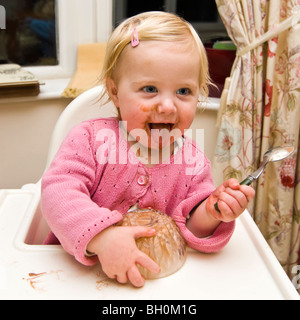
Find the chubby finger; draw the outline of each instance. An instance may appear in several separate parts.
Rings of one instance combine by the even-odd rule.
[[[144,285],[145,281],[144,277],[141,275],[136,265],[133,265],[127,272],[127,276],[130,282],[136,287],[142,287]]]
[[[242,212],[242,207],[237,199],[229,194],[225,192],[221,194],[218,201],[218,206],[222,214],[227,215],[229,214],[234,216],[232,217],[234,217]]]
[[[141,226],[133,226],[131,227],[134,234],[134,238],[136,239],[142,237],[150,237],[155,235],[156,231],[155,229],[147,227]]]
[[[240,189],[240,185],[238,180],[233,178],[227,180],[223,183],[223,187],[226,188],[228,188],[229,186],[229,188],[237,190]]]
[[[231,178],[233,179],[226,180],[223,184],[223,190],[219,190],[222,192],[223,191],[227,191],[229,188],[233,190],[238,190],[242,192],[247,198],[249,200],[250,200],[255,196],[255,192],[253,188],[250,186],[244,185],[240,185],[238,181],[238,180]]]
[[[140,252],[140,254],[138,258],[136,260],[137,263],[151,272],[158,274],[161,271],[159,265],[150,258],[149,256],[142,252]]]
[[[240,185],[240,190],[247,198],[249,202],[252,198],[254,198],[255,194],[255,190],[250,186],[244,185]]]
[[[219,199],[225,201],[228,205],[228,206],[234,210],[234,209],[239,207],[241,208],[245,208],[248,204],[248,198],[244,193],[239,190],[235,190],[231,188],[226,188],[224,192],[221,194]]]
[[[128,282],[128,278],[126,274],[120,274],[116,276],[116,280],[120,283],[122,284],[126,284]]]
[[[232,209],[229,207],[227,203],[221,200],[220,200],[216,203],[218,203],[218,207],[220,211],[219,213],[218,211],[218,216],[219,220],[223,221],[224,222],[229,222],[235,219],[236,218],[234,214],[233,213]]]
[[[222,184],[218,186],[212,194],[211,197],[213,197],[217,202],[217,198],[218,200],[220,194],[226,190],[226,188],[230,188],[236,190],[238,190],[240,187],[238,180],[232,178],[227,180]]]

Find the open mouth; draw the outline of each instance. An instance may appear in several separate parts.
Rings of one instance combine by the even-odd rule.
[[[154,145],[163,146],[170,145],[174,140],[173,134],[171,134],[172,129],[175,127],[175,123],[148,123],[148,126],[150,130],[151,141],[151,145],[156,146]]]
[[[169,131],[171,131],[174,127],[174,123],[148,123],[148,124],[150,131],[153,130],[157,130],[161,131],[161,130],[165,129]]]

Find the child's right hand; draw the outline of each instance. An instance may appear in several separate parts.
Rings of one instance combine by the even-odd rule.
[[[103,271],[109,278],[114,279],[121,283],[127,283],[128,279],[135,287],[143,287],[145,280],[137,268],[136,263],[137,263],[154,273],[160,273],[160,267],[149,257],[137,248],[135,240],[140,237],[147,237],[154,236],[155,232],[155,229],[139,226],[111,226],[98,234],[90,241],[87,247],[88,251],[97,254]]]

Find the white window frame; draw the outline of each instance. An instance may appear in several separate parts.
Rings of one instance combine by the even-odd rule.
[[[69,78],[73,75],[76,69],[77,55],[77,48],[79,44],[101,42],[106,42],[112,31],[112,0],[56,0],[57,36],[57,41],[58,47],[57,49],[59,64],[55,66],[26,67],[26,69],[34,73],[39,79],[43,80],[50,79]]]

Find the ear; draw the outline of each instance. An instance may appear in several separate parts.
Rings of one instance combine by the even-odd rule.
[[[109,77],[106,81],[106,86],[109,96],[117,108],[119,108],[118,93],[117,85],[116,84],[114,80],[110,78]]]

